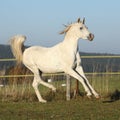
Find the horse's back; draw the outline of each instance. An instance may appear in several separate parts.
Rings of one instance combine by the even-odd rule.
[[[28,61],[35,60],[35,62],[38,58],[39,60],[45,58],[43,57],[47,57],[47,55],[50,50],[50,48],[43,47],[39,46],[33,46],[31,47],[30,47],[26,49],[25,50],[23,54],[23,60],[27,59]]]

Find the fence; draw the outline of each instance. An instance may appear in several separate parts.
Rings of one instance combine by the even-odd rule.
[[[70,100],[70,95],[71,85],[70,76],[68,75],[66,75],[66,83],[67,84],[66,87],[66,99],[69,100]],[[82,59],[97,59],[95,58],[99,59],[97,58],[101,59],[110,58],[111,59],[116,58],[120,58],[120,56],[81,56]],[[120,72],[91,72],[93,73],[88,72],[90,73],[86,73],[84,74],[89,75],[93,74],[91,75],[104,74],[108,74],[109,75],[110,74],[115,75],[119,75],[120,73]],[[30,77],[34,75],[28,74],[26,75],[0,75],[0,78],[4,78],[19,77]],[[10,59],[0,59],[0,62],[7,62],[14,61],[16,60],[12,58]],[[51,75],[63,75],[64,74],[65,75],[64,73],[57,73],[59,74],[55,73]],[[79,86],[78,82],[76,82],[76,91],[78,91],[78,86]],[[44,76],[50,75],[48,74],[44,74]]]

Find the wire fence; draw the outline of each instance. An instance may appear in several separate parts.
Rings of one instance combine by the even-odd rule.
[[[67,84],[65,85],[66,87],[66,99],[69,100],[70,100],[70,91],[71,87],[70,89],[71,85],[69,84],[71,84],[70,79],[65,73],[54,73],[50,74],[43,74],[43,77],[50,76],[58,76],[60,75],[63,76],[67,77],[65,79],[68,81],[64,84]],[[0,77],[1,79],[6,78],[4,79],[10,78],[8,79],[13,78],[19,78],[20,76],[21,80],[24,76],[24,78],[28,77],[32,77],[35,75],[31,74],[12,74],[8,75],[4,74],[1,74]],[[109,72],[97,72],[93,71],[95,72],[87,72],[84,74],[89,75],[93,75],[91,76],[98,75],[120,75],[120,74],[119,70],[118,72],[114,72],[110,71],[111,72],[107,71]],[[117,58],[115,59],[120,58],[120,56],[81,56],[82,59],[103,59],[108,58],[110,59]],[[107,86],[107,87],[104,88],[100,87],[99,91],[101,91],[101,89],[106,89],[104,90],[108,91],[108,81],[107,82],[108,77],[105,81],[101,82],[102,86]],[[0,62],[13,62],[17,60],[13,58],[12,58],[8,59],[0,59]],[[76,84],[76,92],[78,88],[77,89],[78,85],[76,83],[78,82],[74,83]],[[92,82],[93,87],[96,83]],[[54,80],[54,77],[53,78]]]

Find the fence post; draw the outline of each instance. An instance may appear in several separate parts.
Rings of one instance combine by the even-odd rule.
[[[66,100],[69,101],[71,96],[70,97],[71,91],[71,84],[70,75],[67,74],[66,77],[67,81],[66,79]]]
[[[76,80],[76,86],[74,90],[74,96],[73,94],[74,98],[79,94],[79,82],[80,81]]]

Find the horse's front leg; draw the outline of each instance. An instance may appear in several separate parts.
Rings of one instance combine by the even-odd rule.
[[[85,81],[82,76],[77,72],[71,68],[67,68],[69,69],[66,69],[65,73],[66,73],[75,78],[80,82],[81,82],[81,83],[83,86],[86,92],[88,97],[89,97],[93,94],[92,93],[86,83],[86,79]]]
[[[84,81],[84,82],[88,88],[90,92],[87,93],[87,96],[90,96],[92,94],[97,98],[99,98],[99,95],[93,88],[90,84],[84,73],[82,66],[77,66],[75,70],[76,70],[76,71],[81,77]],[[91,93],[91,94],[90,95],[90,93]]]

